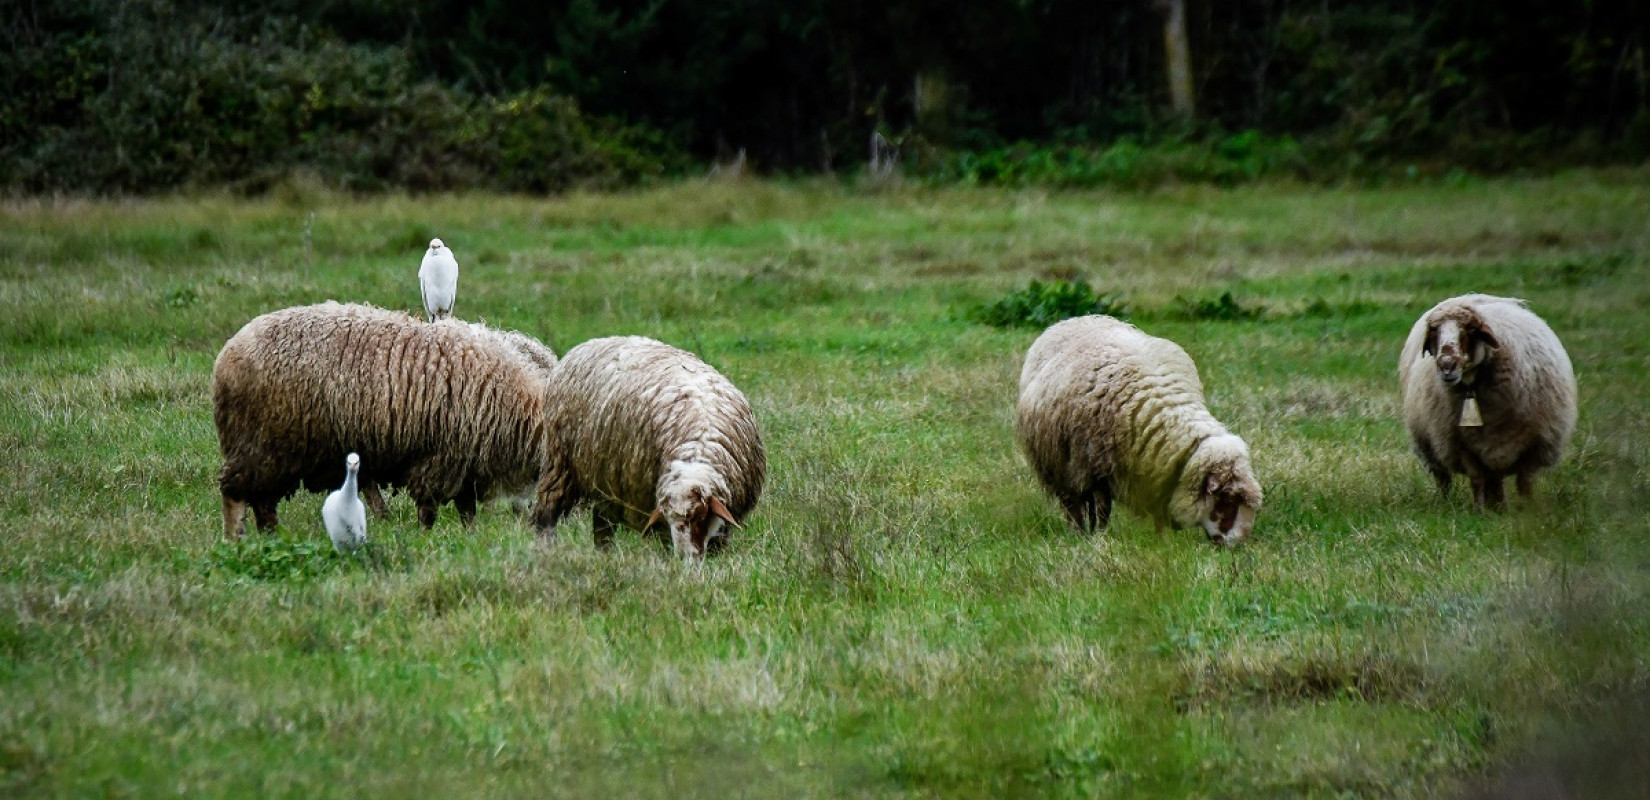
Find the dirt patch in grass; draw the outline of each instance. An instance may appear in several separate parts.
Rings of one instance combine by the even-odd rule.
[[[1272,660],[1225,657],[1210,658],[1190,673],[1187,686],[1176,698],[1176,706],[1185,712],[1206,706],[1244,702],[1258,704],[1304,703],[1325,700],[1347,699],[1368,702],[1412,702],[1421,699],[1430,687],[1427,675],[1419,665],[1405,659],[1378,653],[1315,653]]]

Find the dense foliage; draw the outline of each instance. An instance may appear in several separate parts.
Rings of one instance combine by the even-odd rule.
[[[1186,0],[1198,110],[1194,120],[1172,119],[1166,113],[1162,19],[1150,1],[1001,0],[961,5],[923,0],[760,3],[748,0],[561,0],[553,2],[420,0],[268,0],[257,5],[143,0],[0,0],[0,20],[13,35],[0,60],[0,185],[27,190],[139,191],[188,184],[261,185],[301,168],[343,187],[478,187],[532,191],[629,182],[682,167],[681,152],[703,161],[745,151],[760,169],[839,170],[859,168],[872,130],[903,144],[905,168],[943,179],[1066,184],[1151,183],[1168,178],[1229,181],[1275,171],[1345,174],[1397,164],[1496,171],[1522,165],[1641,159],[1650,154],[1650,82],[1645,65],[1650,6],[1634,0],[1555,4],[1523,0],[1417,5],[1406,0],[1228,3]]]
[[[1127,319],[1126,306],[1106,295],[1097,295],[1088,283],[1065,280],[1044,283],[1033,278],[1025,289],[1013,292],[999,300],[975,307],[969,315],[979,322],[1001,328],[1019,327],[1041,329],[1065,319],[1092,314],[1103,314]]]

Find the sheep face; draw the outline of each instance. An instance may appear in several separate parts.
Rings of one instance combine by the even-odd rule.
[[[1475,314],[1465,319],[1450,317],[1436,321],[1428,327],[1422,354],[1434,357],[1440,379],[1445,385],[1453,387],[1464,381],[1470,385],[1474,371],[1493,355],[1499,344]]]
[[[1251,531],[1255,517],[1262,504],[1261,486],[1243,463],[1215,468],[1206,477],[1196,505],[1199,515],[1199,523],[1211,542],[1223,546],[1233,546],[1247,538]]]
[[[1254,475],[1247,446],[1240,437],[1222,433],[1201,442],[1182,473],[1182,481],[1169,508],[1176,527],[1200,526],[1211,542],[1225,546],[1236,545],[1250,534],[1255,517],[1263,505],[1262,487]]]
[[[668,525],[675,550],[684,560],[700,560],[709,550],[718,548],[725,539],[727,526],[739,526],[724,502],[714,492],[718,477],[713,468],[703,464],[676,461],[660,480],[658,504],[644,529],[662,520]]]
[[[1230,484],[1219,484],[1217,478],[1211,476],[1206,484],[1206,489],[1199,506],[1204,513],[1199,523],[1211,542],[1224,546],[1235,546],[1250,534],[1258,508],[1250,493],[1241,487]]]

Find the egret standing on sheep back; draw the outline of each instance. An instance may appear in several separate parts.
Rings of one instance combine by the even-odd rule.
[[[1534,473],[1560,462],[1577,422],[1577,386],[1569,357],[1555,333],[1520,300],[1473,293],[1441,301],[1415,322],[1403,346],[1398,366],[1406,423],[1414,451],[1447,498],[1454,474],[1467,474],[1477,507],[1500,508],[1505,502],[1503,480],[1512,473],[1520,496],[1532,495]]]
[[[354,452],[346,456],[346,478],[341,488],[329,494],[322,507],[323,521],[336,550],[341,553],[352,553],[364,544],[366,539],[366,509],[358,493],[358,476],[360,465],[360,456]]]
[[[433,239],[422,261],[419,273],[422,298],[428,321],[433,321],[451,316],[456,298],[459,267],[450,249],[445,246],[441,239]]]
[[[1066,320],[1049,327],[1029,348],[1021,375],[1015,435],[1044,486],[1060,503],[1072,527],[1087,532],[1106,529],[1114,500],[1163,527],[1201,527],[1211,542],[1233,546],[1248,535],[1262,502],[1262,489],[1252,470],[1247,445],[1208,413],[1196,367],[1186,352],[1173,342],[1148,335],[1133,326],[1100,314]]]
[[[766,454],[748,400],[730,381],[693,354],[652,339],[631,336],[596,339],[572,348],[558,361],[544,394],[546,442],[534,516],[541,541],[553,542],[558,521],[584,499],[592,504],[594,537],[598,546],[609,546],[617,523],[645,531],[663,521],[678,554],[685,559],[699,558],[719,544],[728,526],[737,527],[756,503],[765,482]]]

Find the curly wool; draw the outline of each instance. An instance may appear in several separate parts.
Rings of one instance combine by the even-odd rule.
[[[494,328],[481,323],[452,323],[456,324],[466,324],[472,333],[478,336],[489,337],[508,351],[522,359],[525,367],[537,371],[543,378],[547,379],[557,360],[555,352],[534,338],[518,331]],[[444,323],[452,322],[451,318],[440,321]]]
[[[322,492],[340,483],[345,453],[360,453],[362,484],[404,485],[420,507],[421,521],[433,523],[435,507],[449,500],[459,500],[461,515],[492,493],[532,484],[542,457],[542,395],[546,372],[526,368],[528,358],[454,320],[427,324],[405,314],[369,306],[329,303],[270,312],[251,321],[226,343],[214,365],[214,415],[224,462],[220,478],[228,536],[241,533],[240,503],[252,502],[261,526],[274,523],[275,503],[301,487]]]
[[[539,492],[540,530],[552,531],[557,520],[583,500],[593,503],[599,523],[609,520],[642,529],[653,511],[682,514],[694,499],[719,498],[738,521],[755,506],[765,480],[766,456],[750,405],[743,394],[721,374],[690,353],[652,339],[631,336],[596,339],[571,348],[559,362],[545,393],[547,448]]]
[[[1237,487],[1245,504],[1258,511],[1262,499],[1260,485],[1252,475],[1247,447],[1207,411],[1196,367],[1185,351],[1172,342],[1145,334],[1130,324],[1097,315],[1066,320],[1047,329],[1030,347],[1022,370],[1016,420],[1016,437],[1045,487],[1063,504],[1076,525],[1088,526],[1073,510],[1098,492],[1162,526],[1181,527],[1199,525],[1207,511],[1207,489],[1212,478],[1217,485]],[[1104,507],[1096,526],[1104,528]]]
[[[1414,323],[1401,351],[1398,366],[1406,423],[1414,452],[1446,493],[1453,474],[1466,474],[1473,480],[1478,503],[1499,502],[1501,482],[1507,474],[1519,474],[1521,492],[1528,494],[1534,472],[1557,464],[1565,452],[1578,419],[1577,386],[1571,362],[1555,332],[1520,299],[1473,294],[1443,300]],[[1453,387],[1441,379],[1435,355],[1427,353],[1429,335],[1451,320],[1465,331],[1483,331],[1493,337],[1494,346],[1484,350],[1485,360],[1470,366]],[[1474,396],[1483,424],[1475,427],[1461,427],[1462,409],[1470,391]]]

